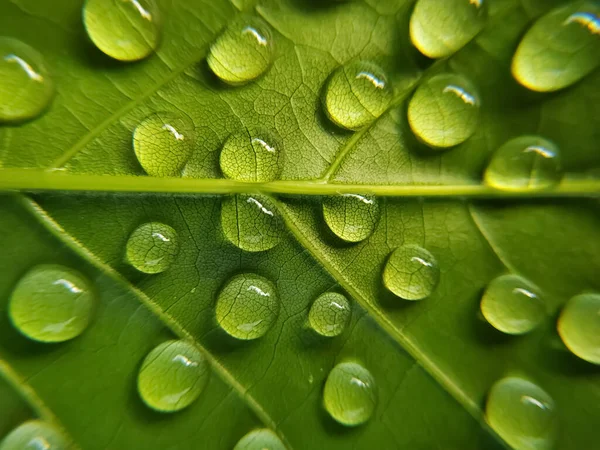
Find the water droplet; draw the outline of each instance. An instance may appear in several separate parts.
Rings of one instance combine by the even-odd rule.
[[[493,386],[488,396],[485,413],[487,422],[500,436],[504,440],[513,448],[521,450],[543,450],[550,449],[555,438],[557,417],[553,399],[542,389],[532,382],[516,377],[509,377],[496,382]]]
[[[248,433],[240,439],[234,448],[234,450],[286,450],[285,446],[274,432],[269,429],[257,429]]]
[[[165,224],[157,222],[149,222],[141,225],[133,231],[128,240],[126,246],[126,258],[129,263],[139,271],[149,274],[156,274],[166,271],[173,263],[179,251],[179,238],[177,232],[171,227]]]
[[[563,309],[558,321],[558,331],[562,340],[569,350],[580,358],[591,363],[600,365],[600,294],[581,294],[571,298]]]
[[[24,335],[31,339],[42,342],[62,342],[79,336],[87,327],[91,318],[94,302],[94,298],[87,280],[79,273],[69,268],[58,265],[39,265],[30,270],[19,280],[12,293],[9,306],[9,315],[16,328]]]
[[[216,318],[223,330],[233,337],[244,340],[252,340],[263,336],[274,324],[279,314],[280,304],[276,289],[272,282],[256,274],[247,273],[235,276],[228,281],[218,295],[216,307]]]
[[[178,176],[186,162],[192,154],[195,142],[195,128],[191,119],[182,113],[160,112],[151,115],[141,122],[133,132],[133,145],[136,156],[142,167],[149,175],[159,177]]]
[[[211,46],[207,61],[210,68],[222,81],[233,85],[246,83],[257,78],[267,71],[272,63],[274,54],[274,44],[269,26],[263,21],[255,17],[244,17],[231,23],[217,38]]]
[[[67,450],[70,446],[67,440],[56,427],[40,420],[31,420],[21,424],[7,435],[0,444],[0,450]]]
[[[375,380],[370,372],[361,365],[355,362],[345,362],[336,365],[329,374],[324,387],[323,400],[326,411],[338,422],[347,426],[356,426],[367,422],[374,412],[377,401]]]
[[[87,0],[83,8],[83,18],[85,27],[92,42],[105,54],[115,59],[123,61],[134,61],[142,59],[150,55],[158,47],[160,38],[160,15],[154,0]]]
[[[512,64],[512,73],[517,81],[531,90],[542,92],[554,91],[570,86],[590,73],[600,65],[600,5],[596,2],[578,2],[554,9],[536,21],[522,39],[515,53]]]
[[[481,311],[488,322],[499,331],[509,334],[518,335],[526,333],[534,329],[543,319],[545,315],[545,306],[542,295],[537,287],[520,276],[510,274],[497,277],[487,286],[481,301]]]
[[[416,4],[410,20],[410,35],[413,45],[422,53],[428,57],[433,58],[447,57],[459,50],[478,34],[483,28],[487,19],[487,0],[419,0]]]
[[[323,202],[323,212],[325,221],[334,234],[345,241],[352,242],[359,242],[367,238],[372,234],[379,219],[380,213],[379,203],[375,197],[355,194],[343,194],[338,196],[326,197]]]
[[[392,100],[392,91],[383,70],[371,62],[359,61],[338,68],[329,78],[324,91],[323,100],[325,110],[330,120],[339,126],[351,130],[356,130],[370,123],[384,113]]]
[[[248,132],[242,132],[230,136],[225,143],[222,149],[220,157],[220,166],[223,173],[227,178],[245,182],[267,182],[278,178],[282,170],[283,154],[282,156],[281,146],[270,137],[259,135],[252,135]]]
[[[227,239],[239,248],[246,251],[255,252],[268,250],[280,243],[284,235],[284,228],[283,223],[275,207],[267,197],[259,195],[236,195],[223,199],[221,213],[221,223],[223,231]]]
[[[328,337],[332,337],[340,335],[344,330],[348,324],[351,316],[351,309],[349,301],[344,295],[333,292],[326,292],[318,297],[311,306],[308,317],[310,326],[320,335]]]
[[[43,58],[37,51],[20,41],[12,38],[0,37],[0,122],[22,121],[36,117],[48,106],[54,94],[54,85],[45,66]]]
[[[146,405],[155,410],[163,412],[172,412],[184,409],[197,399],[205,387],[209,376],[209,366],[204,357],[196,347],[190,343],[180,340],[172,340],[163,343],[154,348],[145,358],[138,375],[137,383],[140,396]]]
[[[440,273],[439,268],[435,259],[428,251],[421,247],[416,245],[407,244],[400,247],[392,252],[385,266],[383,274],[383,280],[386,288],[398,296],[407,300],[421,300],[431,295],[438,285]]]
[[[562,174],[560,167],[560,156],[558,147],[550,141],[537,136],[522,136],[508,141],[495,152],[485,172],[484,178],[487,185],[498,189],[514,191],[525,191],[542,190],[555,186],[560,180]]]
[[[465,141],[473,135],[478,124],[480,103],[477,91],[471,82],[462,76],[454,74],[441,74],[427,80],[421,84],[409,102],[408,111],[408,118],[411,129],[417,137],[431,147],[444,148],[455,146]]]

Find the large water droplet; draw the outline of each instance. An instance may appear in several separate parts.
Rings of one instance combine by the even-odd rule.
[[[545,306],[542,295],[538,288],[520,276],[510,274],[497,277],[487,286],[481,301],[481,311],[488,322],[494,327],[504,333],[517,335],[526,333],[534,329],[543,319],[545,315]]]
[[[42,56],[35,50],[22,42],[12,38],[0,37],[0,122],[22,121],[36,117],[49,105],[54,93],[54,85],[48,73]]]
[[[400,247],[392,252],[385,266],[383,273],[383,281],[387,289],[403,299],[410,300],[421,300],[431,295],[431,294],[438,285],[440,272],[435,258],[428,251],[421,247],[416,245],[407,244]]]
[[[218,296],[216,307],[216,318],[223,330],[233,337],[244,340],[252,340],[263,336],[273,325],[278,317],[280,306],[278,295],[274,284],[265,278],[255,274],[248,273],[234,276],[225,285]]]
[[[133,143],[135,154],[143,169],[150,175],[159,177],[178,176],[186,162],[192,154],[195,142],[195,128],[191,119],[182,113],[161,112],[153,114],[141,122],[133,132]]]
[[[39,265],[30,270],[19,280],[12,293],[9,306],[9,315],[16,328],[27,337],[34,340],[44,342],[62,342],[77,337],[86,329],[90,321],[94,304],[94,298],[87,280],[79,273],[66,267],[58,265]]]
[[[462,76],[454,74],[440,74],[427,80],[421,84],[409,102],[408,111],[408,118],[411,129],[417,137],[431,147],[444,148],[455,146],[465,141],[473,135],[478,124],[480,103],[477,91],[471,82]]]
[[[342,239],[349,242],[359,242],[367,238],[372,234],[379,219],[380,213],[379,203],[375,197],[371,196],[352,194],[343,194],[338,196],[326,197],[323,202],[323,212],[325,220],[332,232]]]
[[[227,239],[239,248],[246,251],[255,252],[268,250],[280,243],[284,235],[284,228],[282,220],[273,204],[267,197],[259,195],[236,195],[227,198],[222,202],[221,217],[221,223],[223,231]]]
[[[269,26],[263,21],[255,17],[244,17],[232,22],[218,37],[211,47],[207,60],[210,69],[223,81],[230,84],[242,84],[255,79],[267,71],[272,63],[274,54],[274,44]]]
[[[40,420],[31,420],[21,424],[7,435],[0,444],[0,450],[67,450],[70,446],[67,440],[56,427]]]
[[[286,450],[285,446],[274,432],[269,429],[257,429],[248,433],[240,439],[234,448],[234,450]]]
[[[375,381],[371,373],[361,365],[355,362],[344,362],[336,365],[329,374],[324,387],[323,400],[326,411],[338,422],[347,426],[356,426],[365,423],[373,414],[377,401],[377,397]]]
[[[105,54],[115,59],[123,61],[133,61],[142,59],[150,55],[158,46],[160,38],[160,21],[159,12],[154,0],[87,0],[83,8],[83,20],[88,34],[93,43]]]
[[[141,225],[133,231],[128,240],[126,246],[126,258],[129,263],[139,271],[150,274],[156,274],[166,271],[173,263],[179,251],[179,240],[177,232],[171,227],[165,224],[157,222],[149,222]]]
[[[351,316],[351,310],[350,303],[344,295],[333,292],[326,292],[318,297],[311,306],[309,313],[309,323],[312,329],[322,336],[331,337],[340,335],[344,330],[348,324]]]
[[[551,448],[555,437],[557,423],[557,416],[553,399],[542,389],[532,382],[516,377],[507,377],[495,383],[488,396],[485,413],[487,422],[500,436],[504,440],[513,448],[521,450],[545,450]]]
[[[560,158],[558,147],[550,141],[537,136],[522,136],[508,141],[495,152],[485,172],[484,178],[487,185],[498,189],[514,191],[529,191],[546,189],[555,186],[561,179]]]
[[[410,20],[410,35],[412,43],[422,53],[431,58],[439,58],[448,56],[459,50],[479,33],[483,28],[487,19],[487,0],[419,0],[416,4]]]
[[[383,70],[371,62],[357,61],[339,68],[328,79],[323,95],[323,101],[327,115],[337,125],[350,130],[356,130],[368,124],[383,114],[391,102],[392,92]]]
[[[154,348],[145,358],[138,375],[137,383],[140,396],[147,406],[155,410],[163,412],[171,412],[178,411],[188,406],[198,398],[206,385],[209,375],[209,367],[204,357],[196,347],[189,342],[178,340],[171,340],[163,343]]]
[[[600,364],[600,294],[590,294],[577,295],[571,298],[563,309],[558,322],[558,331],[564,344],[568,347],[570,351],[582,359],[594,364]]]
[[[512,62],[512,73],[516,80],[529,89],[542,92],[554,91],[571,85],[596,69],[600,64],[600,5],[596,2],[577,2],[554,9],[539,19],[524,36],[517,49]]]
[[[225,143],[222,149],[220,157],[220,166],[223,173],[227,178],[247,182],[267,182],[278,178],[282,170],[283,162],[283,156],[280,144],[272,138],[268,136],[258,135],[253,135],[248,132],[241,132],[230,136]]]

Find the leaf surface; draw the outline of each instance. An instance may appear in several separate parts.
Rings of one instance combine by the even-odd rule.
[[[407,29],[413,1],[320,2],[308,0],[158,1],[163,16],[162,43],[156,54],[141,62],[126,64],[110,60],[89,43],[81,19],[81,1],[12,0],[0,4],[0,29],[38,49],[45,56],[58,90],[50,109],[39,118],[17,126],[0,125],[0,205],[1,275],[0,280],[0,374],[1,436],[24,419],[37,416],[60,427],[77,447],[95,449],[231,449],[242,436],[258,426],[273,429],[288,449],[492,449],[506,446],[485,423],[483,410],[487,392],[497,379],[514,374],[534,380],[556,400],[560,426],[557,449],[586,449],[599,439],[600,381],[598,369],[568,353],[556,332],[556,318],[568,298],[581,292],[600,292],[600,224],[599,207],[600,72],[596,71],[572,87],[552,94],[531,94],[510,77],[510,61],[521,36],[539,15],[566,1],[512,0],[490,3],[488,26],[455,56],[433,63],[424,61],[411,46]],[[98,304],[91,324],[82,336],[61,344],[41,344],[25,339],[11,324],[7,311],[11,291],[24,272],[41,263],[63,264],[81,271],[93,284]],[[423,79],[449,70],[469,75],[484,99],[479,126],[473,138],[446,152],[429,152],[414,138],[406,119],[406,102]],[[136,376],[144,358],[156,345],[173,338],[189,339],[198,347],[212,366],[209,383],[196,403],[176,414],[160,414],[145,407],[136,390]],[[482,173],[493,151],[510,138],[523,134],[543,134],[561,147],[566,177],[555,193],[503,195],[481,186]],[[393,105],[379,119],[355,133],[339,129],[326,118],[320,98],[325,82],[336,67],[357,59],[377,62],[388,75],[394,89]],[[212,76],[205,59],[210,44],[226,24],[245,13],[259,17],[272,27],[277,53],[266,75],[244,86],[225,86]],[[220,329],[214,314],[218,291],[233,275],[253,271],[275,283],[282,307],[274,327],[261,340],[237,342]],[[197,137],[194,152],[177,180],[147,177],[132,150],[132,130],[155,111],[182,112],[194,122]],[[544,291],[548,312],[540,327],[523,337],[508,337],[494,330],[480,317],[479,304],[484,287],[497,275],[512,272],[527,277]],[[244,252],[227,240],[221,228],[221,203],[224,193],[272,194],[287,231],[280,245],[261,253]],[[230,133],[259,128],[275,133],[286,153],[280,181],[255,186],[222,180],[218,153]],[[376,379],[378,402],[373,418],[363,426],[348,429],[334,422],[323,409],[322,388],[332,366],[347,359],[361,362]],[[421,245],[433,254],[441,268],[440,283],[432,296],[418,303],[397,299],[382,283],[382,272],[390,252],[406,243]],[[382,213],[373,235],[352,246],[332,235],[322,216],[321,195],[363,191],[379,194]],[[166,223],[178,231],[181,249],[172,268],[158,275],[143,275],[125,262],[124,251],[129,235],[140,224],[153,221]],[[344,334],[331,339],[317,338],[307,325],[309,306],[323,291],[345,292],[352,300],[352,318]]]

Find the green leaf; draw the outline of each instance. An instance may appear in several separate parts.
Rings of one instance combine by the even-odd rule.
[[[159,0],[161,41],[156,52],[135,63],[116,61],[101,53],[87,37],[79,1],[11,0],[0,4],[0,30],[41,53],[56,90],[48,109],[25,123],[0,123],[0,432],[0,439],[26,420],[40,418],[61,432],[76,449],[225,449],[280,445],[288,449],[489,449],[521,446],[496,423],[486,424],[485,405],[489,390],[505,377],[522,377],[543,390],[556,407],[555,449],[592,449],[600,437],[600,373],[598,366],[574,356],[562,342],[555,325],[563,307],[575,294],[600,292],[600,169],[600,73],[597,69],[573,85],[549,94],[531,92],[512,78],[511,61],[520,41],[536,20],[555,7],[581,5],[567,0],[508,0],[489,3],[484,29],[479,24],[455,42],[459,50],[435,62],[426,59],[411,45],[409,26],[414,0],[315,1],[309,0]],[[35,266],[63,265],[87,280],[95,303],[90,323],[81,335],[57,344],[28,339],[8,315],[14,286]],[[559,148],[564,179],[553,189],[502,191],[483,185],[483,173],[495,150],[512,138],[539,134]],[[546,313],[539,326],[523,336],[510,336],[493,329],[480,313],[479,303],[486,286],[499,275],[518,274],[542,292]],[[190,406],[172,413],[154,411],[137,391],[141,366],[153,369],[144,376],[144,393],[167,387],[170,371],[145,357],[160,344],[178,338],[194,345],[188,356],[206,361],[211,370],[182,401]],[[432,109],[436,134],[461,125],[461,109],[437,99],[431,78],[447,73],[461,74],[476,90],[482,105],[473,130],[459,129],[462,143],[448,149],[428,149],[406,116],[411,100],[422,99],[425,109],[413,104],[416,118]],[[400,259],[419,246],[421,260],[440,269],[414,278],[428,283],[412,301],[400,299],[382,280],[391,252],[401,247]],[[233,32],[216,42],[223,28],[245,23],[261,24],[256,38],[271,37],[273,55],[260,47],[238,47]],[[249,73],[237,72],[233,86],[222,82],[210,71],[217,64],[222,75],[239,60],[221,53],[236,50],[245,58],[264,57]],[[344,299],[348,297],[351,316],[336,316],[331,301],[311,310],[314,300]],[[343,409],[374,402],[372,417],[350,418]],[[370,387],[361,394],[343,385],[348,377]],[[185,132],[162,128],[165,116],[185,125]],[[174,372],[182,386],[194,379],[194,372]],[[453,102],[470,94],[454,85]],[[505,416],[517,420],[524,409],[516,408]],[[0,90],[0,106],[13,93]],[[408,270],[393,282],[412,280]],[[254,292],[240,290],[255,278]],[[536,174],[521,161],[520,173]],[[357,121],[345,113],[360,108]],[[543,441],[525,448],[546,448]],[[509,161],[502,168],[510,176]]]

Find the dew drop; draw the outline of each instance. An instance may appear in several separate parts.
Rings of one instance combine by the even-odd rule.
[[[342,239],[348,242],[359,242],[367,238],[372,234],[379,219],[380,213],[379,203],[375,197],[366,195],[348,194],[343,194],[338,196],[326,197],[323,202],[323,212],[325,221],[333,233]]]
[[[485,172],[484,179],[486,184],[494,188],[510,191],[530,191],[548,189],[558,184],[562,175],[559,150],[557,146],[549,140],[536,136],[522,136],[508,141],[495,152]]]
[[[538,288],[525,279],[517,275],[510,274],[500,276],[491,281],[483,295],[480,306],[484,317],[493,327],[504,333],[518,335],[526,333],[538,326],[545,316],[546,310],[542,294]]]
[[[248,273],[234,276],[228,281],[218,295],[216,307],[216,320],[226,333],[235,338],[243,340],[250,340],[262,337],[274,324],[279,314],[280,304],[276,289],[272,282],[256,274]]]
[[[180,340],[171,340],[160,344],[149,353],[144,360],[138,375],[137,384],[140,397],[148,407],[161,412],[174,412],[184,409],[197,399],[206,386],[209,376],[209,367],[205,358],[195,346],[188,342]]]
[[[0,37],[0,122],[11,122],[27,120],[36,117],[46,109],[51,101],[54,94],[54,84],[45,66],[44,59],[36,50],[20,41],[12,38]]]
[[[229,241],[242,250],[253,252],[265,251],[271,249],[281,242],[285,232],[282,220],[273,204],[267,197],[259,195],[235,195],[223,199],[221,213],[221,223],[224,234]]]
[[[248,132],[241,132],[230,136],[223,146],[220,157],[220,166],[223,173],[227,178],[245,182],[267,182],[277,179],[281,173],[283,160],[281,145],[272,138],[261,134],[254,135]]]
[[[207,61],[210,68],[216,76],[226,83],[235,85],[246,83],[257,78],[267,71],[273,61],[274,53],[274,44],[270,28],[265,22],[255,17],[246,17],[233,21],[217,38],[215,42],[211,45]]]
[[[431,295],[438,285],[440,273],[438,265],[433,255],[423,248],[416,245],[408,244],[400,247],[392,252],[385,266],[383,273],[383,279],[385,287],[399,297],[408,300],[421,300]]]
[[[234,448],[234,450],[286,450],[285,446],[274,432],[269,429],[257,429],[248,433],[240,439]]]
[[[21,424],[13,430],[4,438],[0,444],[0,450],[67,450],[70,446],[68,441],[56,427],[40,420],[31,420]]]
[[[409,102],[408,111],[408,118],[411,129],[417,137],[431,147],[444,148],[455,146],[465,141],[473,135],[476,129],[479,117],[480,101],[477,91],[471,82],[462,76],[454,74],[441,74],[427,80],[421,84]]]
[[[161,32],[159,12],[154,0],[87,0],[83,8],[83,18],[85,27],[92,42],[104,53],[110,57],[123,61],[134,61],[144,59],[158,48]]]
[[[69,268],[58,265],[39,265],[27,272],[17,283],[11,295],[9,307],[9,315],[14,325],[22,334],[31,339],[42,342],[63,342],[79,336],[87,327],[91,319],[94,302],[94,298],[88,281],[79,273]]]
[[[192,154],[195,142],[195,128],[191,119],[182,113],[160,112],[151,115],[141,122],[133,132],[133,145],[136,156],[140,164],[147,174],[158,177],[178,176],[186,162]]]
[[[525,35],[519,44],[512,61],[512,73],[517,81],[531,90],[542,92],[550,92],[570,86],[590,73],[600,65],[600,5],[596,2],[576,2],[576,3],[556,8],[537,20]]]
[[[150,222],[141,225],[133,231],[128,240],[126,246],[126,259],[132,266],[143,273],[154,274],[160,273],[166,271],[172,264],[176,258],[180,247],[178,234],[173,228],[165,224],[157,222]]]
[[[382,115],[390,104],[392,97],[392,91],[383,70],[373,63],[362,61],[357,61],[338,68],[330,77],[327,82],[323,94],[323,102],[326,113],[330,120],[339,126],[351,130],[356,130],[363,127]]]
[[[421,53],[430,58],[436,58],[447,57],[459,50],[478,34],[483,28],[486,22],[488,14],[487,7],[488,0],[419,0],[416,4],[410,20],[410,35],[412,43]]]
[[[374,412],[377,401],[377,397],[375,381],[371,373],[361,365],[355,362],[344,362],[336,365],[329,374],[325,383],[323,395],[324,407],[334,420],[346,426],[355,426],[360,425],[368,421]]]
[[[554,402],[548,393],[532,382],[516,377],[507,377],[495,383],[488,396],[485,413],[487,422],[500,436],[504,440],[513,448],[521,450],[545,450],[551,448],[555,437],[557,423],[557,416]]]
[[[311,306],[308,317],[311,328],[320,335],[327,337],[332,337],[340,335],[346,328],[351,317],[351,310],[350,303],[344,295],[333,292],[326,292],[318,297]]]
[[[600,294],[590,294],[581,294],[571,298],[563,309],[558,321],[558,331],[563,342],[571,352],[580,358],[591,363],[600,365]]]

